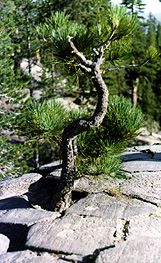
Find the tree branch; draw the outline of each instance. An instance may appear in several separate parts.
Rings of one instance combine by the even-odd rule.
[[[94,63],[90,60],[87,60],[85,56],[80,52],[79,52],[72,41],[71,42],[72,37],[68,36],[68,42],[72,50],[72,52],[80,61],[83,65],[87,67],[91,67],[93,64]]]
[[[144,65],[150,61],[150,59],[147,60],[139,64],[133,64],[129,65],[121,66],[114,68],[112,68],[105,70],[100,71],[103,73],[108,72],[109,72],[121,69],[129,68],[134,67],[139,67]]]
[[[105,48],[107,49],[111,42],[116,31],[119,24],[119,22],[117,21],[115,26],[107,40],[104,41],[94,47],[93,46],[93,51],[97,56],[97,53],[96,49],[102,46],[106,45]]]
[[[79,65],[79,67],[83,73],[87,75],[89,77],[91,77],[91,72],[92,72],[91,68],[88,68],[83,65]]]

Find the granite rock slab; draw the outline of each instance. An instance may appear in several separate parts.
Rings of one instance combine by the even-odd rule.
[[[41,175],[36,173],[28,173],[30,174],[25,174],[20,177],[14,178],[8,178],[0,180],[0,199],[8,198],[14,196],[21,195],[28,191],[29,186],[33,183],[41,178]]]
[[[152,145],[150,146],[139,146],[131,148],[127,148],[127,151],[121,155],[121,158],[123,162],[123,168],[124,170],[132,173],[136,172],[147,171],[161,171],[161,145]]]
[[[161,253],[160,238],[149,238],[145,237],[140,237],[133,240],[128,241],[130,242],[125,241],[118,243],[117,246],[108,249],[100,252],[98,256],[99,257],[96,257],[95,263],[123,263],[127,262],[132,263],[160,263],[161,256],[160,258]]]
[[[85,216],[91,216],[105,218],[111,219],[122,218],[131,218],[137,216],[143,215],[147,215],[153,212],[157,212],[158,211],[158,207],[149,203],[144,202],[136,199],[126,198],[118,198],[110,196],[104,193],[100,193],[98,194],[92,194],[80,200],[69,208],[66,212],[68,214],[75,214]]]
[[[0,223],[4,223],[19,224],[30,226],[38,222],[51,220],[51,219],[53,220],[60,216],[60,213],[56,212],[52,212],[44,210],[29,208],[27,209],[23,208],[21,209],[12,209],[5,212],[0,218]]]
[[[63,217],[49,222],[38,223],[30,227],[29,232],[28,231],[26,246],[39,249],[45,248],[46,249],[58,253],[77,254],[85,257],[88,255],[93,254],[95,250],[113,246],[116,243],[126,238],[126,229],[131,219],[138,218],[147,217],[154,213],[159,213],[159,210],[157,206],[137,200],[111,197],[103,193],[86,196],[88,197],[82,199],[68,209]]]
[[[143,146],[128,148],[126,153],[121,157],[126,169],[129,162],[130,167],[127,171],[127,178],[121,179],[106,177],[106,180],[96,180],[96,178],[86,176],[86,177],[75,180],[73,194],[73,205],[62,214],[45,210],[52,198],[53,190],[59,180],[60,174],[60,169],[55,170],[53,177],[49,176],[43,179],[40,174],[34,173],[28,174],[18,178],[10,178],[0,181],[0,232],[6,243],[4,254],[0,255],[0,262],[9,263],[47,262],[60,263],[68,262],[75,263],[121,263],[125,262],[134,263],[160,263],[161,253],[161,172],[160,164],[161,162],[161,145]],[[153,166],[154,171],[150,170],[146,162]]]
[[[0,262],[3,263],[39,263],[65,263],[66,261],[60,259],[55,255],[50,254],[46,252],[43,253],[39,252],[33,252],[29,250],[26,250],[24,251],[10,252],[6,254],[0,255]]]
[[[29,232],[28,232],[26,245],[29,249],[31,247],[41,249],[43,248],[57,253],[72,254],[76,254],[85,256],[93,253],[93,251],[97,249],[102,247],[109,246],[114,243],[114,235],[117,223],[116,220],[112,220],[99,217],[82,216],[74,214],[69,215],[65,216],[61,219],[57,219],[53,221],[46,223],[45,222],[36,224],[30,228]]]
[[[153,203],[159,206],[161,206],[161,171],[153,172],[145,172],[135,173],[133,177],[130,179],[122,181],[117,189],[119,189],[119,192],[126,195],[130,197],[130,196],[136,198],[144,200],[144,201]]]
[[[161,257],[161,217],[149,216],[151,217],[147,217],[137,218],[130,220],[128,226],[126,239],[119,242],[113,247],[99,251],[98,255],[95,262],[98,263],[122,263],[127,262],[134,263],[160,263]]]

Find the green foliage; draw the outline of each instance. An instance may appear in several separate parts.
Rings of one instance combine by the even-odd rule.
[[[32,101],[23,111],[20,115],[19,118],[24,120],[24,122],[20,121],[20,130],[22,130],[25,136],[27,136],[28,140],[34,142],[41,140],[44,141],[49,141],[51,142],[55,140],[57,135],[59,135],[60,136],[66,123],[67,115],[66,111],[64,107],[61,103],[57,102],[53,99],[48,99],[50,100],[45,100],[41,101],[37,100]],[[24,116],[26,116],[25,120]]]
[[[111,28],[115,28],[116,24],[117,26],[117,30],[114,39],[122,39],[120,38],[128,39],[134,34],[138,26],[138,22],[137,17],[127,13],[127,9],[124,7],[120,7],[116,5],[113,5],[110,10],[109,13],[109,19],[107,20],[107,24],[110,25]]]
[[[137,14],[138,17],[141,18],[143,17],[139,15],[138,14],[143,12],[144,9],[146,4],[142,2],[144,1],[141,0],[122,0],[122,3],[121,4],[126,6],[131,12],[133,14]]]
[[[49,45],[52,45],[52,49],[54,57],[60,62],[67,63],[71,64],[70,63],[74,61],[69,44],[68,43],[68,36],[72,37],[72,40],[77,47],[78,47],[80,51],[84,51],[89,50],[89,46],[91,46],[92,39],[92,35],[86,27],[86,26],[82,24],[74,23],[69,20],[69,16],[61,12],[56,12],[56,13],[52,15],[50,19],[46,19],[46,23],[37,27],[37,31],[40,36],[41,37],[47,41]]]
[[[158,58],[161,54],[161,53],[158,53],[157,49],[155,47],[151,46],[150,45],[147,51],[147,59],[150,58],[148,59],[153,59],[153,60]]]
[[[105,134],[106,134],[109,142],[121,142],[123,143],[127,141],[132,140],[138,135],[138,131],[141,126],[143,123],[143,115],[141,111],[133,106],[132,105],[130,100],[126,98],[122,97],[114,96],[109,104],[106,115],[101,126],[103,127],[103,132],[100,132],[104,138]]]
[[[142,1],[122,1],[132,11],[129,15],[124,7],[113,6],[109,8],[111,2],[106,0],[94,1],[90,0],[70,1],[51,0],[49,6],[49,1],[45,0],[27,1],[18,0],[14,1],[2,0],[0,4],[1,9],[0,36],[0,86],[1,92],[0,97],[3,101],[3,106],[0,110],[0,123],[1,129],[9,131],[12,135],[17,134],[26,136],[28,144],[21,143],[15,144],[8,141],[8,137],[1,135],[0,140],[1,151],[0,158],[3,175],[12,170],[19,174],[29,169],[24,161],[33,155],[36,141],[47,143],[61,142],[60,137],[64,126],[78,117],[87,115],[86,113],[74,111],[67,113],[64,109],[55,108],[57,119],[53,120],[53,102],[41,101],[31,103],[27,108],[23,100],[27,94],[22,95],[22,90],[26,88],[32,89],[30,82],[32,78],[21,73],[16,66],[22,58],[35,59],[35,50],[40,49],[41,62],[44,68],[44,78],[41,84],[46,98],[52,96],[51,88],[55,91],[56,84],[62,93],[68,89],[68,94],[74,90],[76,95],[78,88],[77,82],[74,86],[73,81],[69,92],[69,82],[67,82],[67,75],[62,75],[63,69],[62,62],[66,64],[64,68],[73,69],[66,74],[78,72],[79,63],[71,53],[67,40],[69,34],[77,48],[91,59],[92,47],[106,40],[107,45],[105,57],[107,63],[101,68],[107,71],[109,78],[105,76],[107,85],[110,89],[112,83],[113,94],[119,94],[123,93],[131,97],[131,91],[138,76],[139,80],[138,103],[150,120],[154,118],[161,122],[161,109],[160,105],[161,91],[161,59],[154,48],[161,52],[160,24],[150,14],[147,25],[140,24],[134,36],[137,25],[137,21],[133,7],[140,12],[143,6]],[[91,173],[104,173],[96,170],[105,169],[113,163],[117,166],[117,161],[115,157],[122,149],[122,142],[137,134],[133,129],[135,118],[129,120],[131,115],[123,107],[121,117],[119,117],[119,105],[115,109],[111,107],[110,112],[115,111],[115,115],[105,116],[104,124],[98,130],[80,135],[78,139],[79,156],[78,161],[84,169],[91,167]],[[158,57],[158,61],[151,62],[140,69],[126,70],[120,76],[120,71],[113,73],[108,71],[111,64],[124,65],[132,61],[140,62]],[[80,80],[84,95],[90,95],[88,91],[91,84],[83,76]],[[115,27],[117,27],[110,47],[107,41]],[[60,71],[61,78],[66,80],[66,90],[60,82]],[[10,104],[16,104],[21,105],[18,110],[13,105],[10,109]],[[38,42],[35,28],[37,24]],[[44,87],[44,82],[47,87],[47,93]],[[112,128],[114,123],[117,132]],[[59,12],[66,9],[65,13]],[[121,122],[115,121],[120,118]],[[112,133],[108,134],[111,128]],[[109,167],[110,174],[112,173]]]
[[[30,169],[28,165],[26,160],[28,160],[33,156],[34,148],[29,145],[28,145],[23,142],[17,142],[12,139],[12,135],[10,141],[8,140],[8,136],[6,135],[1,135],[0,138],[0,143],[1,147],[0,154],[0,178],[3,178],[9,176],[16,177],[20,176],[25,173],[29,172]]]
[[[100,30],[96,27],[88,28],[84,25],[79,23],[70,21],[68,16],[61,12],[57,12],[52,15],[50,19],[46,19],[46,23],[37,27],[37,31],[39,35],[48,45],[52,45],[53,54],[59,62],[68,64],[71,68],[71,64],[75,67],[79,65],[79,63],[75,57],[73,57],[68,41],[68,36],[71,37],[74,44],[78,49],[81,52],[88,56],[92,52],[91,48],[93,47],[101,41],[105,41],[109,38],[112,31],[117,28],[114,34],[113,38],[113,42],[107,50],[107,55],[106,59],[113,61],[120,58],[126,56],[132,44],[128,41],[136,30],[137,28],[137,18],[127,13],[124,7],[113,6],[107,10],[106,17],[103,18],[103,22]]]
[[[84,159],[86,158],[80,158],[78,155],[76,166],[77,170],[77,176],[88,175],[97,176],[98,180],[100,178],[106,179],[109,176],[113,177],[118,178],[126,177],[125,173],[122,169],[122,165],[120,159],[115,156],[112,156],[112,154],[104,154],[99,157],[95,158],[91,158],[91,157]]]
[[[123,97],[113,96],[110,102],[107,110],[106,115],[100,127],[95,130],[91,130],[82,134],[78,135],[78,150],[79,154],[77,160],[78,165],[80,173],[97,174],[116,175],[114,176],[122,175],[121,163],[118,157],[119,153],[123,152],[127,145],[128,141],[135,139],[139,133],[139,130],[143,124],[143,115],[141,111],[132,106],[131,101]]]

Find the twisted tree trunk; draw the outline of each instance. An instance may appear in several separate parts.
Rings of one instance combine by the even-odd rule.
[[[61,179],[60,184],[57,190],[53,200],[53,206],[56,208],[54,209],[61,212],[69,207],[72,201],[72,190],[74,182],[75,172],[75,162],[77,154],[77,150],[76,139],[77,135],[83,132],[97,127],[101,124],[106,113],[108,102],[108,91],[100,72],[100,65],[103,63],[104,59],[102,58],[103,54],[102,52],[98,53],[93,58],[93,62],[87,59],[80,53],[78,51],[70,40],[69,41],[74,54],[80,59],[81,63],[81,68],[83,72],[87,73],[93,82],[97,90],[98,99],[96,108],[94,114],[88,119],[81,118],[76,120],[65,128],[63,134],[63,163],[62,168]]]

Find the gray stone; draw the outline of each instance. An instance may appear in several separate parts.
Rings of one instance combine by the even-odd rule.
[[[161,261],[161,245],[160,238],[158,238],[152,237],[154,238],[140,237],[140,236],[130,241],[129,242],[125,241],[119,243],[113,248],[106,249],[100,252],[100,253],[95,261],[95,263],[123,263],[127,262],[132,263],[160,263]]]
[[[8,250],[10,241],[7,236],[6,236],[2,234],[0,234],[0,255],[5,254],[7,251]]]
[[[148,202],[154,203],[158,205],[161,205],[161,172],[142,172],[138,173],[135,173],[133,177],[131,179],[123,181],[122,182],[119,187],[119,191],[122,193],[127,195],[128,196],[139,198],[144,200]]]
[[[158,210],[157,206],[138,200],[134,199],[126,198],[115,198],[103,193],[98,193],[100,194],[94,194],[90,195],[85,198],[82,199],[73,205],[68,209],[66,213],[68,214],[73,213],[79,215],[88,216],[92,216],[104,218],[115,218],[113,219],[120,218],[130,218],[135,216],[146,215],[147,215],[153,212],[157,212]]]
[[[106,180],[98,180],[93,177],[87,177],[76,180],[74,184],[73,199],[75,203],[60,216],[59,213],[42,210],[40,206],[50,210],[52,202],[53,190],[59,182],[60,169],[54,171],[54,177],[42,178],[41,174],[30,174],[17,178],[11,178],[0,181],[1,192],[0,203],[0,233],[10,241],[7,248],[0,257],[0,262],[4,263],[13,262],[19,263],[38,262],[56,262],[60,263],[67,262],[124,263],[122,262],[139,263],[160,263],[161,247],[161,212],[159,206],[161,206],[161,178],[160,174],[161,166],[161,145],[154,146],[145,146],[130,148],[122,156],[124,167],[128,168],[130,176],[125,179],[119,179],[106,177]],[[50,251],[50,253],[38,253],[25,250],[26,248],[36,251]],[[156,170],[149,170],[149,166]]]
[[[124,170],[131,172],[150,171],[161,171],[161,145],[153,145],[149,146],[140,146],[132,148],[128,148],[126,152],[121,155],[121,159],[123,160],[123,166]]]
[[[65,263],[66,261],[59,259],[56,255],[47,253],[48,252],[40,253],[40,252],[38,253],[27,250],[26,251],[12,252],[5,254],[0,256],[0,262],[3,263],[39,263]]]
[[[61,219],[56,219],[55,221],[39,223],[32,226],[29,230],[27,238],[26,246],[41,249],[45,249],[60,253],[77,254],[86,256],[93,253],[93,251],[102,247],[109,246],[114,243],[114,235],[117,223],[115,219],[107,219],[99,217],[83,216],[75,215],[72,214],[65,216]]]
[[[139,237],[149,237],[160,238],[161,241],[161,210],[160,212],[152,214],[151,216],[147,216],[138,218],[132,218],[129,223],[128,230],[128,236],[127,241]],[[160,244],[160,249],[161,247],[161,242]]]
[[[94,193],[98,193],[103,192],[108,189],[109,190],[113,188],[119,187],[121,182],[125,182],[124,181],[123,179],[119,179],[110,177],[106,177],[106,179],[105,180],[94,178],[96,177],[91,176],[87,176],[80,178],[76,180],[75,179],[74,186],[74,191],[91,194]]]
[[[160,153],[161,151],[161,144],[157,145],[147,145],[141,146],[129,147],[126,149],[128,153],[129,152],[141,152],[145,151],[143,152],[147,151],[146,152],[150,150],[151,151],[155,153]]]
[[[53,220],[60,216],[60,213],[56,212],[53,212],[42,210],[30,208],[26,209],[12,209],[8,211],[0,217],[0,222],[6,223],[19,224],[25,225],[29,226],[38,222],[45,221],[49,220],[47,219]]]
[[[135,218],[146,217],[153,213],[158,213],[159,209],[154,205],[143,202],[135,199],[117,198],[109,196],[103,193],[93,194],[79,201],[67,210],[65,216],[54,221],[38,223],[32,226],[29,230],[26,246],[41,249],[42,248],[60,253],[77,254],[85,256],[93,254],[96,249],[100,249],[104,247],[109,247],[126,238],[126,230],[129,220]]]
[[[147,159],[142,161],[140,160],[132,161],[128,161],[123,163],[123,169],[126,171],[133,173],[133,172],[148,171],[161,171],[161,161],[159,160],[149,159]]]
[[[111,248],[105,249],[100,250],[98,254],[99,254],[96,260],[96,263],[122,263],[127,262],[134,263],[160,263],[161,257],[161,217],[147,216],[149,217],[144,217],[132,219],[129,222],[127,230],[126,241],[123,241],[116,243],[115,247]]]
[[[31,183],[33,183],[41,178],[41,175],[34,173],[30,173],[28,174],[22,175],[21,177],[15,178],[10,178],[4,179],[0,181],[0,199],[2,199],[18,195],[22,195],[27,192],[28,192],[28,189]]]

